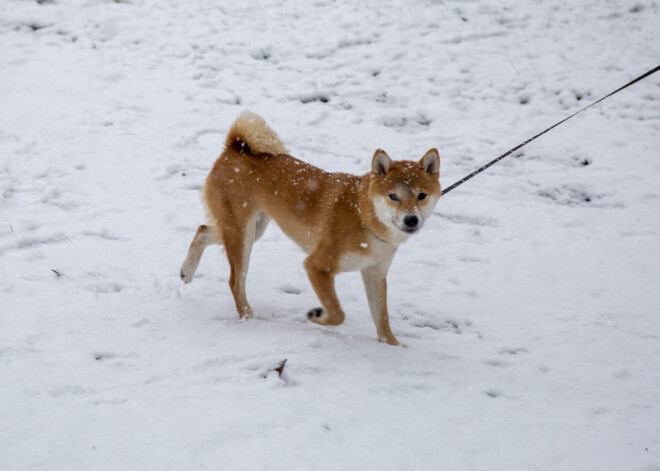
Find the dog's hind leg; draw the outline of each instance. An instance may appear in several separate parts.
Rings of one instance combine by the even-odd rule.
[[[240,318],[249,318],[253,317],[253,312],[247,300],[246,291],[246,278],[252,247],[256,237],[257,228],[262,235],[269,220],[267,218],[264,222],[261,218],[263,213],[257,213],[250,218],[244,226],[233,225],[223,227],[223,239],[226,252],[230,267],[230,274],[229,283]]]
[[[184,261],[180,271],[180,278],[186,283],[190,283],[193,279],[194,274],[197,269],[200,259],[205,249],[209,245],[221,243],[216,238],[212,227],[205,225],[200,225],[197,230],[189,249],[186,259]]]

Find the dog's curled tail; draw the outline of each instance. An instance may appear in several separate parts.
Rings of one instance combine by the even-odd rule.
[[[226,149],[231,149],[238,153],[255,155],[262,154],[288,154],[287,150],[282,143],[275,132],[267,125],[263,118],[249,111],[244,111],[236,120],[233,124],[227,136],[225,145]]]

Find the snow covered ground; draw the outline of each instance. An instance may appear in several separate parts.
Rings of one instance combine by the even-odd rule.
[[[234,118],[246,108],[264,116],[294,155],[328,170],[365,173],[378,146],[396,158],[419,158],[431,146],[442,154],[441,182],[446,186],[525,139],[658,64],[660,57],[660,6],[655,0],[437,1],[149,0],[6,0],[0,3],[0,470],[235,470],[240,469],[660,471],[660,73],[585,112],[444,197],[422,232],[399,249],[388,279],[392,329],[407,349],[378,344],[358,273],[339,276],[337,290],[348,316],[344,326],[324,329],[305,320],[306,311],[319,305],[302,269],[303,253],[273,225],[254,249],[247,290],[257,319],[239,323],[227,283],[229,266],[219,248],[208,248],[193,284],[183,286],[178,271],[197,225],[205,221],[198,191]],[[282,379],[272,370],[287,359]]]

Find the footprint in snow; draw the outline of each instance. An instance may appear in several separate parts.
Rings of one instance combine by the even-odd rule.
[[[527,349],[523,348],[501,348],[498,353],[502,355],[517,355],[521,353],[527,353],[528,351]]]
[[[497,398],[502,397],[505,395],[501,392],[496,390],[486,390],[488,391],[484,391],[484,394],[491,398]]]
[[[302,293],[304,291],[303,290],[294,286],[290,285],[282,285],[277,289],[281,292],[289,294],[293,294],[297,295]]]
[[[510,363],[499,360],[484,360],[484,362],[483,363],[489,366],[491,366],[499,368],[506,368],[511,366],[511,364]]]

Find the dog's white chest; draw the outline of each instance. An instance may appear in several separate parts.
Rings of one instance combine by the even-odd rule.
[[[356,271],[361,270],[365,268],[374,264],[374,257],[352,252],[342,255],[339,266],[339,270],[343,272],[350,271]]]
[[[389,243],[384,243],[374,238],[370,243],[365,242],[361,244],[362,251],[358,252],[349,252],[342,255],[339,264],[339,271],[343,272],[350,271],[359,271],[369,267],[379,265],[385,262],[389,263],[396,251],[397,246]]]

